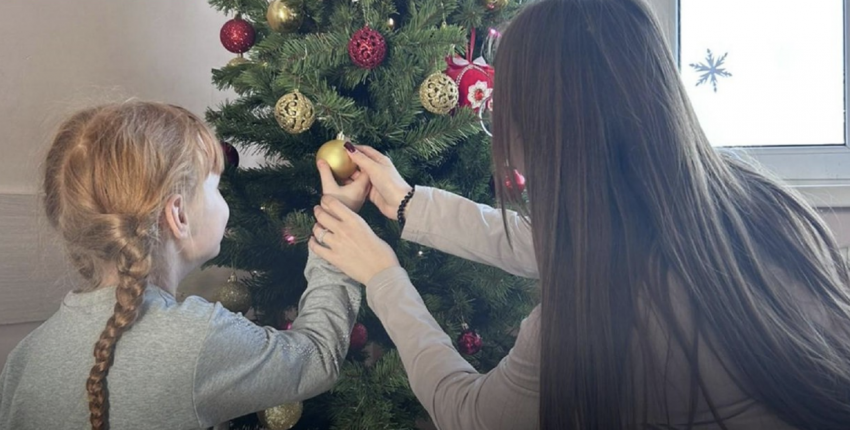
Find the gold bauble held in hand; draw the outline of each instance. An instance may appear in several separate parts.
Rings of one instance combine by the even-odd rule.
[[[274,111],[274,115],[280,127],[289,133],[294,134],[299,134],[309,129],[315,120],[315,111],[312,102],[305,96],[296,89],[296,90],[281,97],[276,103]]]
[[[302,415],[303,407],[301,402],[295,402],[282,405],[267,409],[258,413],[258,416],[262,424],[270,430],[289,430],[296,424]]]
[[[288,33],[296,31],[301,26],[303,15],[300,11],[293,8],[280,0],[274,0],[269,5],[266,17],[270,28],[274,31],[282,33]]]
[[[349,178],[355,173],[357,166],[350,158],[344,146],[346,140],[344,135],[340,134],[335,140],[328,141],[320,147],[316,154],[317,160],[321,159],[328,163],[336,179],[341,180]]]
[[[221,287],[216,293],[215,300],[219,302],[226,308],[232,312],[239,312],[244,313],[248,311],[252,305],[251,294],[250,290],[246,285],[239,281],[235,273],[231,274],[226,284]]]
[[[450,78],[443,73],[438,72],[432,74],[425,79],[421,85],[419,90],[420,100],[424,108],[429,111],[436,114],[444,115],[448,113],[458,105],[459,93],[457,84]]]

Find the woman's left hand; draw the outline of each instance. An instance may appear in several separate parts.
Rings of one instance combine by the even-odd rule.
[[[353,211],[356,212],[361,209],[372,188],[370,179],[365,172],[357,171],[341,185],[335,179],[328,163],[323,160],[318,160],[317,165],[321,180],[323,195],[334,197],[340,201]]]
[[[313,235],[307,244],[312,251],[329,262],[360,283],[365,284],[383,270],[399,265],[398,259],[391,247],[377,236],[361,217],[335,198],[325,195],[321,200],[321,206],[315,206],[314,211],[317,222],[313,230]]]

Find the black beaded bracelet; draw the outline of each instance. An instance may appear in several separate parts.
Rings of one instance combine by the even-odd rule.
[[[397,214],[397,218],[399,223],[403,229],[405,222],[404,214],[406,206],[412,197],[415,191],[415,186],[413,186],[409,192],[405,196],[399,205]]]

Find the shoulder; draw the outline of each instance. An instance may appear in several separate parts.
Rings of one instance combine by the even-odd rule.
[[[211,303],[200,297],[191,296],[180,302],[164,291],[156,287],[149,287],[146,292],[142,311],[133,329],[125,335],[132,336],[134,331],[141,335],[148,332],[155,335],[156,343],[165,345],[178,346],[184,351],[193,350],[197,352],[210,331],[214,319],[223,309],[219,303]]]

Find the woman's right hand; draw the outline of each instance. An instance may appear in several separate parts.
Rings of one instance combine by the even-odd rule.
[[[352,145],[355,149],[352,153],[349,148],[349,157],[358,166],[360,170],[367,174],[371,181],[372,187],[369,194],[370,201],[378,207],[382,214],[391,219],[397,220],[398,208],[405,196],[412,188],[401,176],[389,158],[373,148],[363,145]]]

